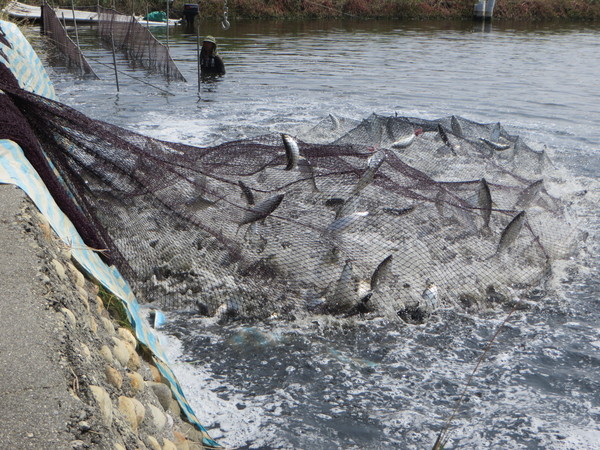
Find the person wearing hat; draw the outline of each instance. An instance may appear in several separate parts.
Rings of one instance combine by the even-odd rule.
[[[202,75],[225,75],[225,67],[222,59],[217,52],[217,46],[215,38],[211,36],[206,36],[203,41],[202,48],[200,54],[200,63]]]

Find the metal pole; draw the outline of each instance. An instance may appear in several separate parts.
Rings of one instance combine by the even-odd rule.
[[[198,12],[195,18],[196,22],[196,33],[197,55],[197,63],[198,85],[198,95],[200,98],[201,88],[201,61],[200,56],[201,52],[200,39],[200,3],[198,0]]]
[[[166,32],[166,45],[168,54],[170,55],[169,40],[169,15],[170,11],[169,7],[170,3],[170,0],[167,0],[166,15],[167,15]],[[170,66],[167,60],[167,81],[171,80],[170,79]]]
[[[83,76],[85,72],[84,69],[83,60],[80,48],[80,46],[78,34],[77,21],[76,21],[74,5],[74,1],[72,0],[71,4],[74,26],[76,40],[76,44],[79,50],[79,61],[81,73]]]
[[[114,43],[112,31],[112,29],[110,35],[111,40],[111,44],[113,61],[114,70],[116,82],[117,92],[121,91],[120,90],[119,84],[117,67],[116,63],[116,59]]]

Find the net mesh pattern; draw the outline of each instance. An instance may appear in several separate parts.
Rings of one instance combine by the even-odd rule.
[[[53,8],[44,2],[41,7],[42,20],[43,26],[43,31],[50,39],[60,52],[65,56],[70,68],[78,70],[82,74],[88,75],[93,77],[98,78],[79,48],[69,36],[65,28],[57,16]]]
[[[361,122],[332,116],[296,136],[267,135],[204,148],[152,139],[85,116],[65,106],[22,92],[8,91],[39,138],[84,215],[109,251],[105,254],[129,280],[140,300],[168,309],[190,309],[221,320],[239,319],[286,318],[323,314],[342,316],[372,314],[421,323],[438,307],[478,310],[494,303],[508,303],[521,296],[541,298],[554,262],[573,255],[579,232],[564,202],[549,194],[551,163],[543,151],[535,151],[498,124],[480,124],[454,116],[436,120],[372,115]]]
[[[149,30],[139,23],[135,17],[122,14],[114,10],[98,6],[98,32],[102,40],[111,46],[114,41],[115,48],[123,51],[133,61],[138,63],[146,69],[164,74],[169,79],[186,81],[171,56],[167,47],[157,40]]]

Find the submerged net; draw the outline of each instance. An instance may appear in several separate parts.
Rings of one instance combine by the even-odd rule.
[[[162,73],[169,79],[186,81],[173,60],[167,47],[157,40],[149,30],[139,23],[135,17],[122,14],[112,9],[98,7],[99,18],[98,33],[103,41],[119,50],[123,51],[130,59],[148,70]]]
[[[564,202],[550,194],[550,161],[543,151],[535,151],[497,124],[479,124],[457,117],[428,120],[373,115],[360,122],[332,116],[298,135],[298,155],[293,137],[269,135],[207,147],[196,147],[153,139],[87,117],[63,105],[10,89],[8,93],[23,113],[96,234],[89,239],[109,250],[104,254],[130,281],[140,301],[171,309],[193,309],[202,315],[226,319],[290,318],[318,314],[345,316],[360,314],[382,315],[420,323],[441,306],[477,311],[494,303],[509,303],[522,296],[541,299],[554,262],[574,255],[578,234]]]
[[[53,8],[44,2],[41,7],[42,20],[43,26],[43,31],[50,39],[57,48],[66,58],[69,67],[78,71],[83,74],[98,78],[79,48],[69,36],[65,28],[57,16]]]

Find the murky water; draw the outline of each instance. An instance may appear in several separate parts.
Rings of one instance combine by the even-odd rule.
[[[482,122],[500,122],[538,147],[547,147],[556,164],[567,167],[566,181],[588,189],[588,208],[577,212],[591,233],[586,245],[598,255],[598,171],[600,167],[600,86],[597,81],[600,27],[555,24],[524,28],[496,24],[486,32],[469,22],[324,21],[234,23],[226,33],[215,24],[203,24],[203,32],[215,35],[228,72],[223,78],[196,86],[196,37],[176,29],[169,38],[175,60],[189,83],[165,83],[161,77],[130,69],[120,56],[120,70],[170,91],[174,96],[122,75],[117,94],[111,66],[112,55],[98,44],[93,29],[79,29],[84,52],[102,80],[80,80],[56,66],[51,72],[61,99],[93,117],[115,123],[163,139],[203,145],[275,131],[293,131],[333,113],[359,119],[373,112],[435,118],[454,114]],[[189,313],[170,314],[168,328],[178,375],[203,424],[224,444],[239,448],[430,448],[453,408],[485,345],[508,314],[498,309],[475,317],[445,309],[424,326],[410,326],[378,320],[346,322],[324,319],[305,323],[220,326]],[[450,430],[449,448],[522,448],[591,449],[600,447],[600,319],[598,259],[579,263],[578,269],[561,275],[557,293],[530,310],[515,312],[478,370]]]

